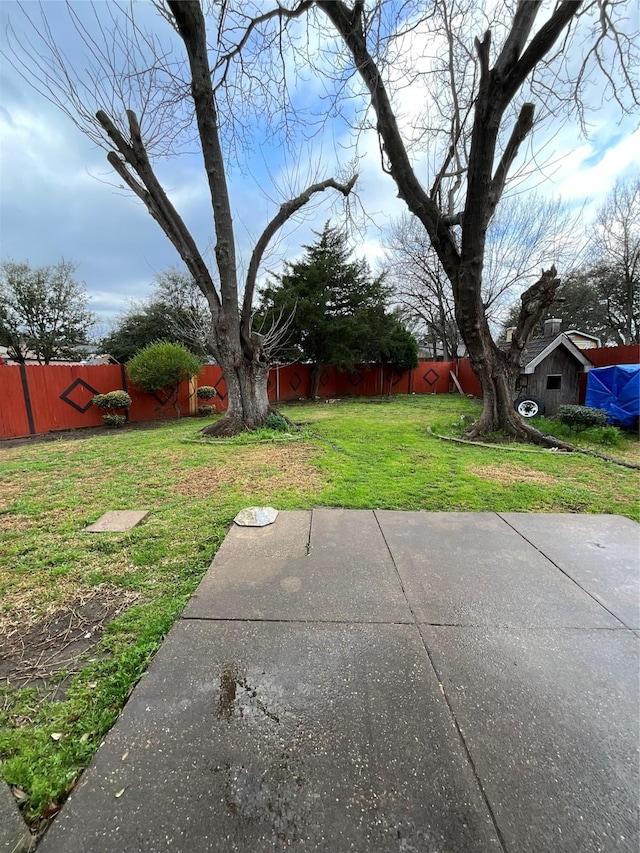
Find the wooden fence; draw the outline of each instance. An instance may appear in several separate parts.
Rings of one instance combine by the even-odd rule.
[[[124,365],[87,366],[70,364],[66,365],[0,365],[0,439],[43,434],[51,431],[100,426],[103,412],[91,403],[95,394],[121,389],[127,390],[132,399],[127,418],[133,422],[195,414],[200,403],[212,404],[218,412],[226,409],[226,386],[219,366],[205,366],[193,383],[181,383],[175,407],[162,393],[148,394],[129,382]],[[450,379],[449,371],[456,368],[454,362],[422,362],[415,370],[404,372],[385,366],[361,366],[352,371],[340,372],[329,366],[322,371],[319,393],[324,397],[419,393],[445,393],[449,391]],[[295,364],[271,368],[268,385],[269,398],[273,403],[309,397],[311,392],[311,371],[309,365]],[[201,385],[213,385],[218,395],[210,401],[199,401],[194,392]]]
[[[218,412],[226,409],[226,386],[219,366],[205,366],[194,382],[180,385],[176,407],[164,395],[142,392],[129,382],[123,365],[88,365],[42,365],[0,366],[0,439],[30,436],[54,431],[102,425],[102,412],[90,402],[95,394],[120,389],[126,389],[133,400],[127,415],[130,421],[141,421],[196,413],[199,402],[211,403]],[[352,371],[338,371],[329,365],[324,369],[320,379],[319,394],[323,397],[356,396],[373,396],[385,394],[406,394],[447,393],[454,388],[449,371],[455,373],[464,393],[481,397],[481,389],[467,359],[444,362],[422,362],[412,371],[399,371],[389,365],[360,366]],[[309,397],[311,393],[311,371],[309,365],[295,364],[271,368],[268,385],[269,398],[273,403]],[[639,348],[630,346],[588,350],[588,354],[596,366],[639,362]],[[195,394],[196,387],[212,384],[218,394],[212,401],[199,401]],[[584,381],[581,387],[581,400],[584,400]]]

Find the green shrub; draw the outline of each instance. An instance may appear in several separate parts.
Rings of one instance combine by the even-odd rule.
[[[214,414],[216,410],[214,406],[208,405],[198,406],[198,415],[205,417]]]
[[[613,426],[600,426],[589,429],[584,435],[590,440],[597,444],[605,446],[615,447],[622,446],[623,442],[621,434],[619,429]]]
[[[607,412],[601,409],[594,408],[576,405],[560,405],[557,416],[559,421],[567,426],[574,432],[580,432],[591,427],[605,427],[607,422]]]
[[[183,381],[189,379],[198,373],[201,367],[201,361],[189,351],[184,345],[166,342],[157,342],[148,345],[138,352],[127,364],[129,375],[132,381],[145,391],[152,392],[168,387],[175,388]]]
[[[102,416],[102,421],[105,427],[110,428],[119,428],[123,426],[126,422],[126,418],[124,415],[112,414],[106,414]]]
[[[203,385],[198,388],[196,393],[198,398],[203,399],[211,399],[216,396],[216,390],[213,386],[209,386]]]
[[[116,390],[102,394],[95,395],[92,400],[93,404],[102,409],[111,409],[128,408],[131,404],[131,397],[125,390]]]
[[[265,426],[266,428],[274,431],[287,432],[289,427],[285,418],[277,413],[272,413],[268,415],[265,421]]]

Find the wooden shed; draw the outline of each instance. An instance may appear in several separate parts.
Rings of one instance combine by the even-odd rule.
[[[560,332],[560,320],[546,320],[544,328],[544,336],[531,339],[525,351],[525,368],[518,378],[516,389],[517,393],[516,406],[521,414],[529,415],[541,413],[554,416],[561,404],[579,404],[579,378],[581,373],[589,371],[594,365],[586,354],[565,334]],[[522,401],[530,400],[544,411],[525,413]]]

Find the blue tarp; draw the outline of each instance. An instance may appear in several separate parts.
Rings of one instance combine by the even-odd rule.
[[[629,364],[595,368],[588,373],[585,406],[603,409],[608,413],[608,420],[629,428],[633,428],[640,413],[640,364]]]

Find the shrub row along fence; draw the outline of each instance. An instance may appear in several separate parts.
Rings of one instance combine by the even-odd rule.
[[[0,366],[0,439],[30,436],[60,430],[100,426],[103,412],[91,402],[94,395],[120,389],[126,390],[132,399],[127,418],[133,422],[197,413],[198,406],[205,402],[221,412],[226,408],[226,386],[219,366],[205,366],[193,381],[182,383],[175,401],[164,394],[143,392],[130,382],[123,365],[65,365],[38,365]],[[372,396],[384,394],[409,394],[446,393],[456,389],[451,373],[455,375],[463,393],[480,397],[481,390],[467,359],[444,362],[422,362],[412,371],[399,371],[391,366],[361,366],[352,371],[341,372],[330,366],[324,369],[320,379],[319,396],[327,398],[346,396]],[[294,364],[272,368],[269,377],[269,397],[273,403],[310,397],[312,379],[310,365]],[[597,366],[638,361],[636,346],[589,350],[589,355]],[[196,395],[197,388],[206,385],[215,387],[217,394],[212,400],[202,401]]]

